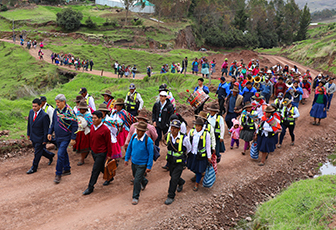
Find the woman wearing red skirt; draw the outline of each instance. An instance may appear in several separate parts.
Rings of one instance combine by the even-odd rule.
[[[90,128],[92,124],[92,116],[91,114],[88,110],[89,108],[87,104],[84,100],[82,100],[77,107],[78,111],[76,115],[78,120],[78,130],[76,138],[76,143],[74,146],[74,151],[81,154],[81,158],[77,165],[80,166],[84,164],[84,159],[86,158],[90,151]]]

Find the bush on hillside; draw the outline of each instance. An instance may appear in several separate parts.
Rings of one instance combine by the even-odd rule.
[[[107,26],[118,27],[119,25],[118,20],[114,19],[115,20],[110,20],[106,18],[106,20],[103,24],[103,26]]]
[[[6,5],[2,5],[0,11],[2,11],[3,12],[8,10],[8,7]]]
[[[94,28],[98,25],[97,24],[93,22],[91,18],[89,17],[85,22],[86,26],[89,28]]]
[[[136,20],[137,21],[133,20],[132,19],[132,23],[134,26],[138,26],[143,25],[143,21],[140,19]]]
[[[80,28],[82,17],[83,19],[83,15],[81,12],[74,10],[70,8],[65,8],[60,12],[56,14],[57,18],[56,23],[57,21],[57,25],[61,26],[63,28],[68,31],[72,31],[76,30]]]

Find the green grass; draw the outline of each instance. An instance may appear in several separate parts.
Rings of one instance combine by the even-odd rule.
[[[0,87],[0,96],[1,98],[5,97],[11,99],[15,99],[19,96],[23,96],[32,94],[28,91],[34,92],[37,91],[45,85],[51,87],[56,83],[51,81],[58,80],[53,78],[56,71],[57,66],[50,65],[44,62],[39,62],[33,57],[23,48],[19,46],[12,44],[4,42],[0,42],[0,61],[2,68],[1,67],[0,78],[1,82]]]
[[[328,229],[327,225],[330,223],[336,213],[336,176],[322,176],[315,179],[303,180],[294,183],[274,199],[267,202],[261,205],[256,212],[253,229],[287,230],[294,229],[312,229],[316,230],[321,229]]]

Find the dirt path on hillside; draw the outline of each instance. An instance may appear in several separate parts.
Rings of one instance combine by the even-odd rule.
[[[290,139],[287,132],[282,148],[275,151],[269,158],[265,167],[260,167],[248,156],[241,156],[243,145],[242,140],[239,149],[229,150],[230,138],[226,131],[225,144],[227,150],[218,166],[217,180],[213,188],[207,189],[201,187],[197,193],[192,191],[193,183],[189,180],[193,175],[189,170],[185,170],[182,176],[186,181],[183,192],[177,194],[174,204],[168,206],[164,205],[167,194],[169,179],[169,174],[161,168],[165,163],[166,148],[161,144],[162,156],[154,165],[152,171],[148,175],[149,183],[145,190],[141,192],[139,204],[135,206],[131,205],[132,189],[131,181],[131,167],[125,167],[121,159],[115,180],[107,187],[102,187],[103,179],[101,175],[92,194],[84,197],[81,193],[86,189],[91,173],[93,161],[91,155],[83,166],[76,165],[80,157],[68,148],[72,170],[72,174],[64,177],[59,185],[53,183],[56,161],[51,166],[47,166],[47,160],[42,157],[37,174],[28,175],[24,174],[31,166],[33,155],[22,156],[5,160],[0,163],[0,178],[1,182],[0,189],[0,200],[1,210],[0,229],[146,229],[150,228],[157,229],[176,229],[175,224],[182,221],[181,227],[194,229],[215,228],[206,224],[206,219],[197,219],[195,213],[204,212],[193,207],[210,202],[211,198],[223,194],[234,193],[242,184],[251,183],[261,177],[280,170],[287,161],[290,154],[294,152],[298,152],[308,138],[324,135],[325,132],[333,128],[335,124],[336,112],[335,106],[331,107],[328,118],[322,121],[319,127],[310,125],[311,119],[309,115],[312,99],[312,95],[306,104],[299,107],[301,115],[297,122],[295,131],[296,137],[295,146],[289,147]],[[275,62],[267,55],[268,60],[275,65],[278,60],[283,64],[291,62],[286,59],[275,58]],[[203,214],[214,216],[207,209]],[[187,121],[191,124],[192,117],[187,117]],[[299,68],[308,69],[296,63]],[[312,70],[312,74],[317,75],[317,71]],[[236,205],[246,205],[237,203]]]
[[[76,71],[74,67],[64,66],[58,65],[58,67],[64,69],[72,71],[79,73],[81,73],[85,72],[90,74],[112,78],[118,78],[118,75],[114,74],[115,73],[109,72],[104,70],[102,75],[102,70],[93,69],[92,71],[88,70],[89,71],[83,71],[83,68],[81,68],[81,70]],[[50,57],[51,57],[52,51],[48,49],[42,49],[43,53],[44,53],[44,57],[43,61],[54,65],[56,64],[53,64]],[[36,60],[41,61],[39,58],[38,53],[39,49],[37,47],[36,49],[32,48],[28,50],[29,54],[35,58]],[[136,74],[136,79],[141,79],[147,75],[144,74]],[[5,39],[0,39],[0,41],[2,41],[14,44],[13,41]],[[19,46],[20,46],[19,42],[14,43]],[[23,49],[27,49],[25,47],[24,45]],[[127,77],[130,79],[133,77]],[[126,78],[125,75],[124,78]]]

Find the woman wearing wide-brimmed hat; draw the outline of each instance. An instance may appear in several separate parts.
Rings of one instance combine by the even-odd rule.
[[[118,134],[117,136],[117,140],[121,148],[122,147],[123,147],[125,143],[127,136],[129,132],[130,128],[131,125],[136,122],[136,117],[131,114],[124,109],[125,107],[124,99],[120,98],[118,98],[114,104],[115,104],[115,108],[116,109],[112,110],[111,116],[112,120],[122,120],[123,124],[121,129],[120,129]]]
[[[87,104],[83,98],[79,103],[77,107],[78,111],[76,115],[78,120],[78,129],[76,139],[76,143],[73,147],[73,150],[81,154],[81,158],[79,162],[76,164],[79,166],[84,164],[84,159],[86,158],[90,151],[90,130],[92,123],[92,115],[89,111],[89,108]]]
[[[240,118],[240,122],[242,129],[240,133],[240,139],[245,140],[244,149],[242,153],[244,156],[246,152],[246,150],[250,148],[250,142],[253,140],[255,131],[256,129],[256,122],[258,117],[257,113],[251,108],[253,107],[251,103],[247,102],[243,108],[243,111]]]
[[[255,135],[255,139],[257,139],[258,150],[262,153],[261,161],[258,166],[264,166],[265,164],[266,159],[267,159],[270,152],[274,152],[275,149],[274,138],[275,133],[281,132],[281,128],[280,123],[273,114],[276,110],[272,106],[268,106],[265,110],[265,115],[261,118],[261,122],[258,127],[257,131]]]
[[[113,111],[111,110],[115,107],[114,106],[115,101],[110,90],[105,90],[105,92],[101,94],[104,98],[104,102],[103,102],[106,106],[106,107],[109,111]]]
[[[73,109],[74,114],[77,115],[75,114],[79,113],[79,111],[77,107],[78,106],[79,106],[80,101],[84,99],[84,97],[80,95],[75,97],[77,98],[73,101],[77,104],[76,105]],[[89,112],[91,112],[90,110]]]
[[[192,145],[192,149],[188,157],[187,162],[187,166],[190,170],[196,174],[196,183],[193,189],[194,191],[198,191],[199,184],[201,180],[203,174],[206,170],[208,163],[211,164],[211,149],[210,134],[206,131],[205,131],[203,127],[204,123],[203,119],[197,118],[195,124],[195,128],[191,129],[188,135],[190,141]]]

